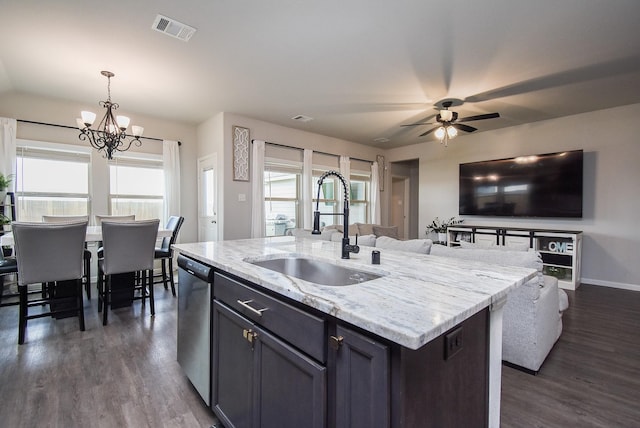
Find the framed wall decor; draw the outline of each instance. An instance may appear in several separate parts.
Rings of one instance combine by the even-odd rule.
[[[232,130],[233,140],[233,180],[238,181],[249,181],[249,164],[250,130],[247,128],[237,126],[233,126]]]

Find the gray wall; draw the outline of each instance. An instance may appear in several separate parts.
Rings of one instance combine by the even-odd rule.
[[[640,147],[635,120],[640,116],[640,104],[626,106],[476,134],[461,136],[450,142],[447,148],[436,142],[432,142],[390,150],[387,154],[389,162],[420,157],[420,208],[419,227],[422,231],[434,217],[446,218],[458,214],[458,164],[467,162],[578,149],[585,150],[583,219],[532,219],[496,218],[468,216],[464,222],[485,225],[580,230],[584,231],[582,266],[582,281],[587,283],[640,290],[640,265],[637,261],[640,244],[640,229],[637,224],[640,211],[640,199],[637,195],[640,184]]]

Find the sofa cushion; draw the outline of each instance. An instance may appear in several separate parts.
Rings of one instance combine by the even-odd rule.
[[[398,232],[398,227],[396,226],[392,226],[386,227],[377,225],[373,225],[373,232],[377,237],[384,236],[390,237],[396,239],[400,238],[399,237]]]
[[[374,235],[373,224],[369,223],[354,223],[357,225],[358,229],[360,235]]]
[[[348,228],[348,235],[353,236],[357,235],[355,234],[360,234],[359,231],[357,224],[350,224]],[[339,224],[336,225],[331,225],[327,226],[322,230],[329,229],[333,229],[338,231],[343,234],[343,225]]]
[[[399,240],[386,236],[379,236],[376,240],[375,246],[378,248],[402,251],[414,252],[426,254],[429,254],[432,247],[432,240],[428,239]]]
[[[362,236],[358,235],[357,242],[359,246],[369,246],[374,247],[376,244],[376,236],[372,234],[368,235],[364,235]],[[331,241],[336,242],[341,242],[344,234],[335,232],[331,237]],[[357,236],[353,235],[349,237],[349,243],[354,246],[356,242],[356,237]]]

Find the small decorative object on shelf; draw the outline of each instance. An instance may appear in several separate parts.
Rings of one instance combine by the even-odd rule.
[[[0,214],[0,230],[9,231],[10,231],[11,219],[4,215],[5,214]]]
[[[447,234],[447,228],[456,225],[460,224],[465,220],[454,217],[452,217],[445,221],[441,221],[438,216],[426,227],[426,234],[428,235],[432,232],[438,233],[438,242],[443,242],[443,243],[447,241],[446,232]]]

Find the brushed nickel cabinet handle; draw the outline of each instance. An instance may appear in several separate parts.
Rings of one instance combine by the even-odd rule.
[[[259,316],[262,316],[262,312],[268,310],[268,308],[258,309],[253,308],[248,304],[253,302],[253,300],[250,300],[242,301],[238,299],[237,302],[239,304],[243,307],[255,314]]]

